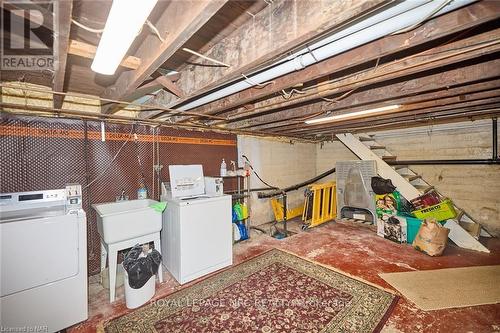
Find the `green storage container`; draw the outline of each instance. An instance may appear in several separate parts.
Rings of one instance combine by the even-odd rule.
[[[420,226],[423,221],[423,220],[416,218],[403,215],[401,216],[406,219],[407,225],[407,243],[411,245],[419,230]]]
[[[433,218],[438,221],[442,221],[455,218],[457,214],[454,208],[451,200],[447,199],[442,202],[438,204],[418,210],[412,212],[412,214],[416,216],[419,219]]]

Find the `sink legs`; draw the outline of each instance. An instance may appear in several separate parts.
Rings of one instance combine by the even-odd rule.
[[[106,244],[101,238],[101,272],[105,269],[106,257],[108,261],[109,273],[109,291],[110,303],[115,301],[115,296],[116,274],[117,268],[117,256],[119,251],[125,249],[130,248],[137,244],[141,244],[148,243],[152,241],[154,242],[154,246],[157,251],[161,253],[160,236],[160,232],[159,232],[143,236],[133,239],[111,244]],[[162,264],[160,264],[157,274],[160,283],[163,282]]]
[[[106,267],[107,254],[107,250],[105,245],[101,238],[101,245],[100,264],[100,272],[104,271]],[[101,283],[103,282],[102,279],[102,273],[101,276]]]
[[[161,246],[159,234],[158,232],[158,237],[154,239],[154,247],[161,255]],[[159,265],[159,266],[157,274],[159,282],[161,283],[163,282],[163,278],[162,267],[163,260],[162,260]]]
[[[114,302],[115,298],[116,274],[118,250],[116,244],[111,244],[109,245],[108,246],[108,254],[109,276],[109,280],[110,302]]]

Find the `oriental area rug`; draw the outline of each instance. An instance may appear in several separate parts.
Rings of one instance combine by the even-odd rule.
[[[283,251],[274,249],[261,255],[223,271],[161,299],[154,301],[128,314],[110,321],[104,325],[107,332],[160,332],[164,333],[209,332],[240,332],[244,333],[257,332],[379,332],[397,301],[397,296],[378,288]]]

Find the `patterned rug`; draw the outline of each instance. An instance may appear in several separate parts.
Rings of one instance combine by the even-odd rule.
[[[110,321],[105,326],[106,332],[160,332],[164,333],[207,332],[341,332],[376,332],[380,330],[397,301],[397,296],[390,293],[291,254],[275,249],[219,273],[157,301],[154,301],[131,313]]]

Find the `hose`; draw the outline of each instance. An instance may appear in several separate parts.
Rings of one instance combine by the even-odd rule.
[[[287,187],[288,188],[279,189],[278,191],[274,191],[269,193],[263,193],[259,192],[257,197],[261,199],[266,198],[270,198],[274,196],[282,194],[284,192],[288,192],[300,189],[300,188],[315,182],[335,172],[335,168],[331,168],[333,169],[328,170],[321,174],[311,179],[305,181],[301,183]]]
[[[255,175],[260,181],[271,189],[279,190],[279,188],[271,185],[264,181],[254,169],[248,158],[244,155],[241,156],[246,160],[246,161],[252,171]]]

